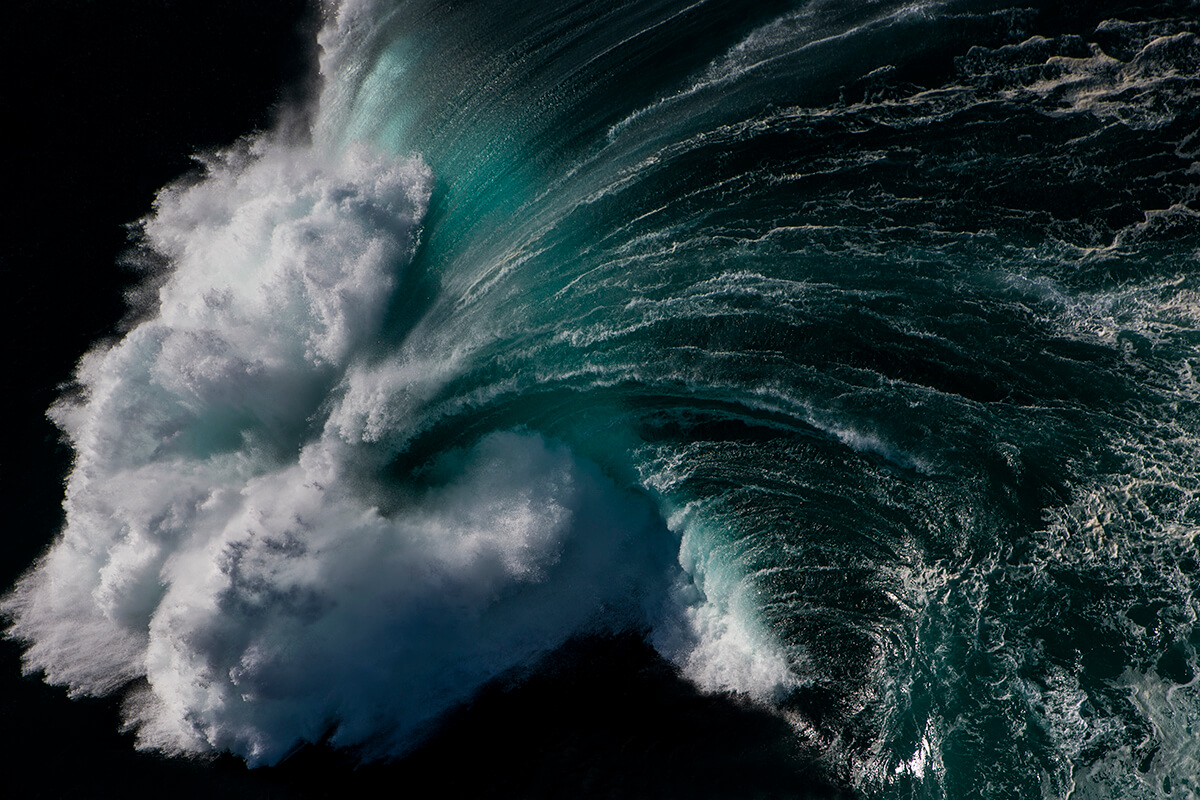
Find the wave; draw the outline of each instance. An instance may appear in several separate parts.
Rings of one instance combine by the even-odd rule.
[[[370,760],[402,756],[494,680],[520,674],[576,636],[634,631],[701,690],[739,697],[782,716],[828,772],[863,796],[1183,796],[1197,789],[1198,485],[1196,103],[1200,88],[1197,23],[1177,2],[1150,9],[1013,9],[1002,3],[676,3],[453,6],[349,0],[325,7],[319,87],[303,119],[202,158],[199,171],[165,188],[138,229],[147,287],[123,337],[90,350],[51,415],[74,449],[62,534],[3,601],[11,636],[25,643],[25,668],[82,695],[121,692],[140,747],[178,754],[234,752],[253,765],[275,764],[304,743],[325,741]]]

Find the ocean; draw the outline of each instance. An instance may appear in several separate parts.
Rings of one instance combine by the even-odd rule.
[[[422,0],[330,0],[322,6],[135,3],[125,10],[26,3],[10,31],[31,32],[13,58],[34,75],[18,93],[31,119],[13,156],[24,208],[11,223],[14,429],[4,479],[16,513],[5,553],[7,755],[30,796],[182,796],[315,797],[437,784],[450,795],[512,797],[1190,798],[1200,796],[1200,13],[1197,3],[928,1],[451,3]]]

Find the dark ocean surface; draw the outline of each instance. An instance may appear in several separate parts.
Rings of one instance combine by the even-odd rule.
[[[10,286],[9,425],[0,465],[12,518],[4,541],[3,756],[23,796],[370,796],[434,784],[448,796],[547,797],[1194,798],[1200,790],[1200,7],[1196,3],[818,2],[344,2],[316,8],[300,3],[18,3],[3,35],[15,117],[4,268]]]

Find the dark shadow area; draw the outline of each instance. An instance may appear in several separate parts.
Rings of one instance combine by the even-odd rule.
[[[637,635],[581,639],[564,646],[519,683],[496,682],[470,704],[452,713],[426,743],[397,763],[359,765],[351,754],[324,746],[306,746],[276,767],[251,770],[231,755],[205,761],[161,757],[134,751],[132,734],[120,734],[117,699],[66,702],[60,690],[26,678],[19,692],[5,691],[0,709],[4,720],[2,750],[9,784],[21,798],[277,798],[284,800],[405,795],[486,798],[837,798],[854,796],[835,787],[798,744],[789,726],[778,718],[730,698],[702,695],[686,682]],[[7,677],[17,671],[14,645],[5,643],[0,665]]]
[[[504,798],[608,798],[612,797],[705,798],[829,798],[850,796],[836,789],[803,751],[786,721],[732,698],[703,695],[685,681],[636,634],[575,640],[556,652],[519,684],[497,683],[485,689],[473,702],[452,714],[426,744],[395,764],[362,766],[349,778],[368,796],[383,787],[437,786],[441,796]],[[321,784],[349,764],[349,757],[323,747],[307,748],[269,772],[309,797],[337,797],[341,785]]]
[[[124,298],[139,276],[118,262],[131,243],[126,226],[149,212],[158,189],[195,167],[190,154],[229,144],[251,131],[269,128],[285,106],[302,98],[313,81],[315,31],[320,21],[316,4],[302,0],[244,3],[228,0],[123,0],[117,4],[70,0],[23,0],[5,5],[0,35],[0,64],[9,79],[6,85],[3,168],[7,212],[0,216],[0,268],[4,282],[3,346],[5,374],[3,401],[6,422],[0,440],[0,487],[11,513],[0,541],[0,584],[7,587],[49,541],[60,523],[61,479],[70,464],[70,451],[57,443],[57,431],[43,416],[81,355],[98,340],[115,335],[127,310]]]

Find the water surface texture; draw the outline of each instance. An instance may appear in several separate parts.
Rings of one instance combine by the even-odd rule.
[[[80,696],[120,693],[139,747],[174,755],[232,752],[252,765],[274,765],[305,742],[325,742],[369,761],[403,757],[496,680],[513,680],[571,641],[635,634],[700,691],[734,699],[782,719],[796,749],[846,791],[865,798],[1188,798],[1200,794],[1200,196],[1200,8],[1193,3],[813,2],[344,2],[326,6],[313,94],[277,127],[204,156],[201,171],[164,188],[136,232],[145,285],[123,335],[94,346],[50,414],[74,449],[61,536],[3,600],[28,669]]]

